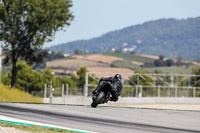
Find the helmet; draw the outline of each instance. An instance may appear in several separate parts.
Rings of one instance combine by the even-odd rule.
[[[117,74],[113,77],[116,79],[120,81],[122,80],[122,76],[119,74]]]

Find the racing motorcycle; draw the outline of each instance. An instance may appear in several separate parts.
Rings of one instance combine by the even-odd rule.
[[[94,93],[92,98],[93,102],[91,103],[91,107],[95,108],[99,105],[97,104],[102,104],[106,103],[110,100],[111,92],[111,86],[110,82],[105,82],[104,80],[105,84],[99,92]]]

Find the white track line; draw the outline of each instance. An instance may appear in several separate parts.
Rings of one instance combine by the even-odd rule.
[[[23,123],[25,125],[29,124],[34,125],[42,126],[43,127],[56,128],[63,129],[76,132],[83,133],[98,133],[96,132],[89,131],[85,130],[82,130],[70,128],[59,126],[58,126],[47,124],[36,122],[35,122],[24,120],[13,118],[1,115],[0,116],[0,121],[2,122],[6,122],[7,120],[7,122],[16,124],[17,123]]]

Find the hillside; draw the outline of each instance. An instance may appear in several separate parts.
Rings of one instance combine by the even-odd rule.
[[[86,40],[80,40],[62,44],[50,47],[49,50],[54,51],[62,51],[71,53],[75,50],[83,51],[91,53],[101,53],[117,51],[121,51],[128,52],[133,51],[137,53],[152,55],[163,55],[169,58],[175,58],[179,56],[183,57],[185,59],[196,60],[200,57],[199,53],[200,45],[200,17],[195,18],[183,19],[180,20],[174,19],[162,19],[154,21],[145,22],[145,23],[127,27],[123,29],[110,32],[99,37]]]
[[[154,60],[154,59],[137,55],[132,54],[114,53],[107,53],[105,54],[95,54],[77,55],[73,55],[67,58],[54,60],[52,61],[47,62],[47,67],[48,67],[57,71],[58,73],[61,69],[64,73],[64,71],[70,71],[70,72],[78,70],[80,67],[95,68],[111,68],[109,67],[116,68],[125,68],[133,70],[138,66],[138,67],[142,65],[146,62],[153,62]],[[102,70],[102,72],[104,71],[106,70]],[[115,64],[116,63],[118,64]]]
[[[153,67],[155,66],[148,67],[144,66],[145,63],[153,63],[156,59],[160,58],[156,56],[144,55],[127,54],[119,53],[106,53],[104,54],[95,54],[75,55],[71,55],[70,57],[62,59],[59,59],[47,62],[47,67],[51,68],[57,75],[67,75],[72,73],[76,73],[77,70],[81,67],[87,67],[88,72],[106,72],[119,73],[117,72],[124,73],[133,73],[134,70],[142,69],[149,73],[153,73],[156,71],[154,70],[159,71],[163,73],[179,73],[190,74],[192,71],[192,69],[198,67],[200,64],[196,62],[188,61],[183,61],[189,63],[188,65],[177,66],[165,67]]]

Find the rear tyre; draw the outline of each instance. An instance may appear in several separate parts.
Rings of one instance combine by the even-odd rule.
[[[94,99],[91,105],[91,107],[96,108],[99,103],[100,103],[102,99],[105,95],[106,94],[102,91],[101,91],[96,98],[97,99]]]

